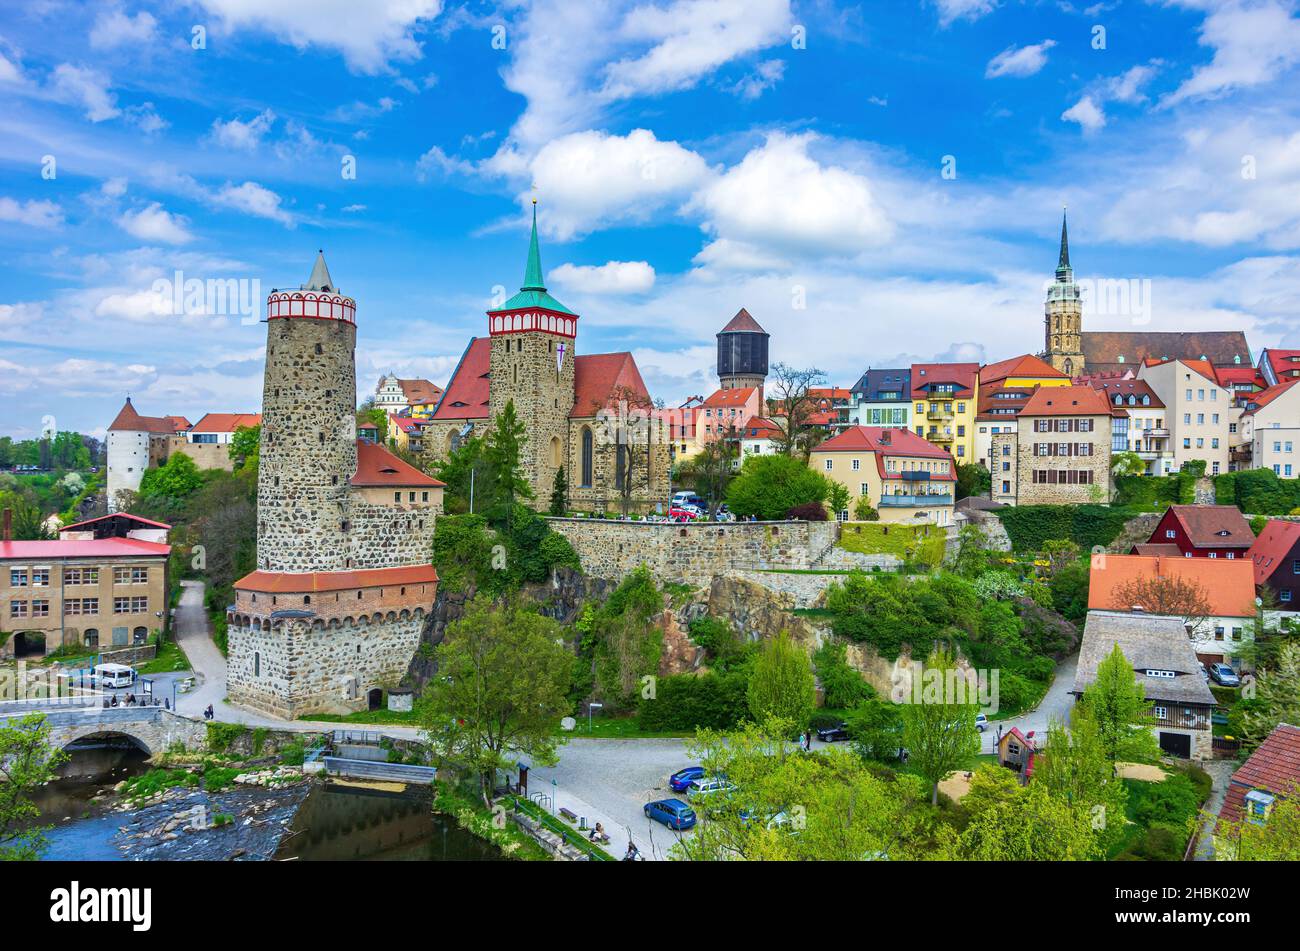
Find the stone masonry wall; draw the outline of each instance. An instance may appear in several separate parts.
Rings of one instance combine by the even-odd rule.
[[[1018,441],[1017,460],[1018,468],[1016,505],[1105,503],[1110,500],[1111,430],[1111,417],[1094,416],[1095,428],[1092,432],[1034,432],[1034,419],[1020,418],[1017,435]],[[1034,483],[1032,473],[1036,470],[1070,471],[1092,471],[1093,484],[1066,484]],[[1035,443],[1092,443],[1091,456],[1037,456],[1034,451]]]
[[[348,548],[352,566],[358,569],[379,568],[430,563],[436,516],[440,512],[441,504],[376,504],[368,502],[354,492],[350,497],[344,513],[352,525]]]
[[[268,321],[258,492],[258,568],[271,571],[300,572],[345,570],[351,547],[345,512],[351,495],[350,478],[356,472],[355,411],[355,325],[339,320],[277,319]]]
[[[307,619],[279,619],[264,627],[258,621],[232,623],[229,628],[228,696],[231,703],[290,720],[308,713],[347,713],[365,709],[370,689],[395,687],[404,675],[417,646],[426,613],[419,609],[400,618],[390,612],[381,621],[363,618],[329,627]]]
[[[771,568],[810,569],[834,543],[840,526],[834,522],[750,522],[686,524],[587,519],[549,518],[550,527],[567,538],[575,550],[586,573],[605,578],[620,578],[644,563],[658,582],[702,583],[714,575],[731,571]]]
[[[513,401],[516,414],[526,429],[527,439],[523,447],[521,465],[537,499],[548,500],[556,470],[563,463],[570,411],[574,408],[576,340],[541,331],[495,334],[491,337],[490,374],[490,417],[495,420],[509,401]],[[561,343],[566,347],[561,365],[558,348]]]

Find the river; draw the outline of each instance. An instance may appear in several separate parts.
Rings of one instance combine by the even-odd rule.
[[[275,858],[311,861],[383,860],[390,861],[479,861],[501,859],[498,849],[460,828],[452,818],[432,813],[428,788],[414,786],[398,791],[332,783],[313,786],[293,819]],[[123,860],[123,855],[114,839],[135,815],[112,810],[115,796],[96,803],[95,798],[123,780],[148,770],[145,753],[129,745],[77,749],[59,771],[60,778],[37,791],[33,798],[41,814],[38,823],[54,826],[47,834],[46,860]]]

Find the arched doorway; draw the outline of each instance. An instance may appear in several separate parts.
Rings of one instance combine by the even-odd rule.
[[[43,657],[46,652],[46,637],[43,632],[35,631],[25,631],[14,634],[14,658],[19,659],[27,657],[39,656]]]
[[[146,643],[148,636],[148,629],[143,626],[136,626],[133,631],[133,645],[138,646]]]
[[[376,711],[381,709],[383,700],[383,690],[380,688],[373,688],[368,691],[367,698],[369,711]]]

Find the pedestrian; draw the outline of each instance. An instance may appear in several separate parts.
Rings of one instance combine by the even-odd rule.
[[[811,752],[812,736],[813,736],[811,728],[805,733],[806,741],[805,750]]]

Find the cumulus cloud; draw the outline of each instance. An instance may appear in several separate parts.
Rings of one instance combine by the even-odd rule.
[[[183,244],[192,241],[194,237],[187,229],[187,218],[167,212],[157,201],[138,211],[125,213],[117,219],[121,228],[133,236],[142,240],[170,244]]]
[[[258,148],[273,126],[276,116],[269,107],[246,121],[235,118],[225,121],[218,119],[213,121],[210,134],[212,140],[223,147],[250,152]]]
[[[651,289],[655,282],[655,270],[647,261],[610,261],[603,265],[593,266],[562,264],[550,272],[549,279],[556,284],[582,293],[615,295],[622,294],[643,293]]]
[[[385,72],[393,61],[411,61],[421,58],[421,45],[417,37],[442,10],[442,0],[374,0],[360,4],[352,0],[277,0],[271,4],[263,0],[198,0],[201,6],[219,18],[222,25],[229,30],[255,30],[267,33],[299,49],[315,46],[336,51],[342,55],[350,70],[369,75]]]
[[[61,207],[55,203],[47,200],[28,200],[21,202],[9,197],[0,197],[0,221],[11,222],[41,229],[54,229],[63,225],[64,217]]]
[[[1260,0],[1250,3],[1233,0],[1226,2],[1202,0],[1172,0],[1184,6],[1207,11],[1207,15],[1200,29],[1200,43],[1215,50],[1211,62],[1196,68],[1189,79],[1163,100],[1162,105],[1171,106],[1187,100],[1217,98],[1238,89],[1252,87],[1274,81],[1300,63],[1300,19],[1295,14],[1295,4],[1289,0]]]
[[[255,216],[277,221],[291,228],[295,222],[294,216],[282,207],[282,199],[280,195],[255,182],[247,181],[239,185],[226,184],[212,196],[217,204]]]
[[[1046,39],[1039,43],[1021,47],[1011,46],[1001,52],[989,62],[985,74],[988,79],[1006,76],[1017,77],[1027,77],[1036,74],[1047,64],[1047,51],[1057,45],[1055,40]]]
[[[1087,95],[1060,115],[1062,120],[1077,123],[1085,133],[1093,133],[1105,126],[1106,120],[1105,114],[1092,95]]]
[[[758,64],[754,72],[727,88],[731,92],[746,100],[753,100],[759,98],[763,92],[775,87],[784,76],[785,64],[783,60],[768,60]]]
[[[139,11],[134,17],[126,15],[118,6],[100,12],[89,34],[90,47],[97,49],[108,49],[127,44],[142,44],[153,40],[157,20],[147,11]]]
[[[637,129],[623,136],[594,131],[571,134],[553,141],[540,150],[530,164],[531,178],[547,206],[543,224],[548,233],[563,240],[615,221],[643,220],[658,209],[682,200],[710,174],[702,157],[672,141],[661,141],[649,130]],[[525,202],[530,193],[520,196]]]
[[[938,10],[940,26],[946,27],[959,19],[976,20],[992,12],[998,5],[997,0],[933,0]]]
[[[51,94],[60,101],[82,108],[87,119],[95,123],[118,117],[120,113],[116,103],[116,96],[109,90],[109,77],[96,70],[64,63],[57,66],[51,75],[49,86]]]
[[[762,146],[750,151],[742,161],[702,189],[691,204],[705,214],[705,228],[717,238],[728,240],[736,251],[757,248],[783,253],[855,255],[889,240],[894,228],[875,196],[870,182],[862,175],[843,167],[821,164],[808,153],[817,138],[810,134],[794,136],[777,133],[770,135]]]

